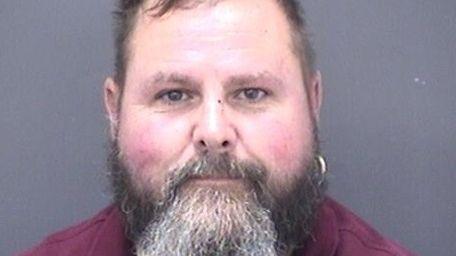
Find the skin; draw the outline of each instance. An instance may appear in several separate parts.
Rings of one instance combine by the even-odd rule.
[[[138,189],[151,191],[160,197],[160,189],[169,171],[206,152],[228,153],[238,159],[260,162],[270,170],[268,182],[283,190],[291,185],[296,176],[302,175],[302,166],[312,160],[313,122],[318,119],[322,96],[321,79],[319,72],[304,77],[298,58],[292,53],[291,46],[290,29],[285,16],[274,0],[231,0],[220,2],[214,6],[202,4],[195,8],[184,10],[176,10],[160,18],[153,18],[142,9],[138,15],[129,46],[130,52],[123,95],[112,78],[107,78],[104,87],[105,106],[111,122],[111,136],[117,136],[122,158],[127,165]],[[200,186],[221,181],[204,180]],[[230,182],[225,182],[223,186],[235,186]]]

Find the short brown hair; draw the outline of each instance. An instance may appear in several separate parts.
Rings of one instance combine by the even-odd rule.
[[[117,4],[117,8],[114,13],[115,23],[114,37],[115,37],[115,81],[122,87],[125,82],[126,68],[128,61],[128,44],[130,35],[134,28],[137,14],[139,10],[146,1],[144,0],[119,0]],[[292,31],[293,51],[299,57],[303,71],[306,70],[311,73],[315,72],[315,52],[310,41],[307,31],[307,26],[303,10],[300,5],[299,0],[276,0],[284,12],[290,24]],[[172,10],[178,8],[186,8],[197,5],[206,0],[157,0],[155,4],[147,10],[152,12],[154,17],[160,17]]]

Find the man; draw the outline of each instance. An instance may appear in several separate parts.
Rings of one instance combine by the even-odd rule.
[[[23,255],[267,255],[412,255],[404,249],[384,238],[347,210],[324,195],[326,166],[319,150],[317,128],[322,97],[321,75],[315,68],[313,51],[306,34],[306,27],[297,2],[290,0],[255,0],[185,1],[171,0],[125,1],[118,3],[116,39],[116,71],[114,77],[106,79],[104,87],[105,104],[110,121],[111,141],[109,164],[115,203],[88,221],[51,236],[38,246]]]

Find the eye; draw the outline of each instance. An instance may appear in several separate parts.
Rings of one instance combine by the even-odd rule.
[[[263,99],[268,93],[265,91],[261,89],[257,88],[247,88],[239,91],[237,95],[236,94],[237,98],[253,102],[259,101]]]
[[[174,90],[169,90],[162,92],[158,94],[157,98],[169,104],[175,104],[177,103],[186,101],[190,99],[191,97],[188,93],[178,89],[172,89]]]

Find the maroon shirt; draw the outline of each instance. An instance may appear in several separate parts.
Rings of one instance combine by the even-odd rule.
[[[391,241],[383,237],[354,214],[330,198],[327,198],[318,212],[316,225],[311,237],[307,241],[305,246],[293,255],[299,256],[409,256],[413,254]],[[24,256],[67,256],[71,255],[86,256],[132,256],[132,244],[125,237],[120,213],[117,208],[111,205],[92,218],[78,225],[52,235],[47,238],[40,244],[34,248],[19,255]]]

